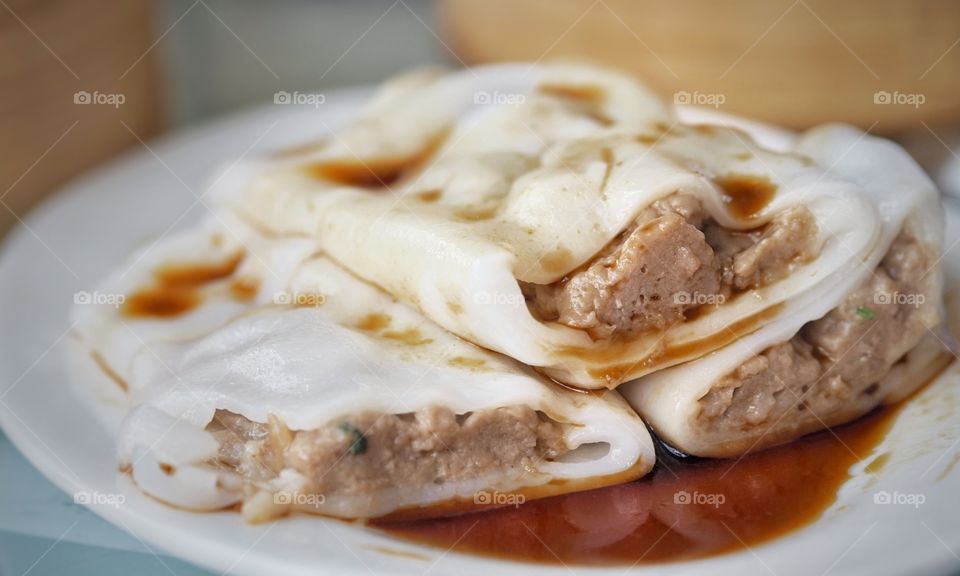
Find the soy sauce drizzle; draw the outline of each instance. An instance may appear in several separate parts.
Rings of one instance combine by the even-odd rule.
[[[749,455],[740,460],[687,457],[662,445],[658,449],[658,464],[646,478],[621,485],[527,502],[523,505],[445,518],[376,525],[392,535],[438,548],[514,560],[554,564],[623,565],[658,563],[708,557],[751,547],[789,533],[811,523],[835,502],[838,490],[850,476],[852,465],[869,457],[894,422],[898,407],[881,408],[856,422],[808,436],[789,444]]]
[[[200,288],[208,284],[228,278],[233,275],[245,257],[245,253],[240,251],[220,262],[188,262],[162,265],[153,272],[153,283],[134,292],[127,297],[121,309],[121,314],[133,318],[170,318],[182,315],[198,307],[204,300]],[[241,294],[233,293],[234,297],[240,298]]]
[[[773,199],[776,189],[776,185],[770,181],[767,177],[743,174],[730,174],[714,178],[714,182],[721,188],[723,201],[730,213],[739,219],[747,219],[754,218]]]

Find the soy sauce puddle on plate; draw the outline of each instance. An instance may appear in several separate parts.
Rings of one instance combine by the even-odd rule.
[[[892,425],[900,406],[879,409],[856,422],[808,436],[792,443],[737,459],[679,459],[659,450],[657,467],[646,478],[626,484],[528,502],[522,505],[446,518],[375,525],[388,533],[413,542],[466,553],[529,562],[606,565],[658,563],[708,557],[742,549],[776,538],[813,522],[834,502],[839,488],[850,476],[850,467],[870,456]]]

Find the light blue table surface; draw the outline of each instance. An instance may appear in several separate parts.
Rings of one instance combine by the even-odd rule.
[[[74,502],[71,496],[63,492],[43,477],[16,449],[4,435],[0,432],[0,576],[92,575],[101,576],[123,575],[154,576],[207,576],[209,572],[161,553]]]

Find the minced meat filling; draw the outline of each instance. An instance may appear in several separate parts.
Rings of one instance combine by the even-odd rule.
[[[711,220],[698,199],[686,194],[676,193],[653,204],[641,213],[630,228],[624,231],[590,263],[552,285],[521,284],[531,311],[539,318],[586,330],[596,339],[662,329],[684,318],[685,313],[706,303],[717,303],[736,290],[745,290],[769,284],[785,276],[792,262],[812,257],[815,251],[816,223],[806,207],[792,208],[779,215],[761,229],[743,232],[727,230]]]
[[[700,401],[699,425],[706,431],[741,431],[771,423],[782,428],[795,427],[800,420],[825,417],[857,396],[870,393],[896,362],[918,343],[937,319],[937,304],[929,294],[933,280],[925,274],[932,261],[930,251],[908,233],[901,233],[869,280],[824,317],[808,324],[790,341],[768,348],[719,381]]]
[[[742,291],[767,285],[785,276],[792,262],[806,260],[814,256],[816,249],[813,240],[816,235],[816,224],[811,213],[804,207],[793,207],[775,216],[772,222],[760,230],[744,232],[727,230],[713,222],[708,223],[705,232],[708,242],[715,250],[721,265],[722,284],[726,287]]]
[[[217,464],[237,470],[245,479],[254,483],[265,482],[285,469],[295,470],[308,480],[308,491],[327,495],[366,495],[387,487],[413,487],[479,478],[492,473],[518,476],[537,469],[539,462],[559,457],[567,451],[563,438],[564,427],[529,407],[511,406],[458,415],[446,408],[430,407],[411,414],[395,415],[361,412],[334,424],[307,431],[290,431],[273,419],[267,424],[256,423],[226,411],[219,411],[208,428],[222,444]]]
[[[596,338],[607,338],[618,332],[631,332],[646,329],[662,329],[681,319],[686,306],[682,303],[682,292],[716,294],[720,288],[716,259],[702,232],[676,214],[664,214],[631,231],[614,252],[596,259],[584,272],[573,275],[557,289],[553,300],[558,320],[566,325],[587,330]]]

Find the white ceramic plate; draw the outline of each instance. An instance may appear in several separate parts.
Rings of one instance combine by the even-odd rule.
[[[67,382],[83,377],[67,362],[68,312],[76,292],[90,289],[135,247],[198,220],[207,209],[196,197],[203,194],[203,184],[215,165],[254,151],[298,142],[336,126],[356,107],[358,92],[330,95],[320,109],[272,106],[172,136],[140,149],[78,181],[39,208],[7,240],[0,261],[0,424],[13,442],[35,466],[67,493],[87,495],[95,512],[127,530],[149,545],[208,568],[242,574],[404,574],[447,573],[465,576],[498,573],[551,574],[610,574],[609,569],[518,564],[415,546],[356,525],[300,515],[263,526],[245,526],[235,512],[199,514],[174,510],[141,495],[116,468],[110,426]],[[791,535],[753,549],[704,560],[630,569],[634,574],[743,574],[769,572],[778,576],[797,574],[940,574],[960,570],[960,465],[959,370],[955,364],[904,411],[878,452],[892,455],[876,479],[863,473],[864,461],[841,491],[837,503],[815,523]],[[874,496],[882,491],[912,502],[922,495],[922,505],[874,503]],[[960,239],[960,215],[950,210],[949,248]],[[960,272],[960,250],[948,251],[949,269]],[[123,495],[121,506],[110,495]]]

